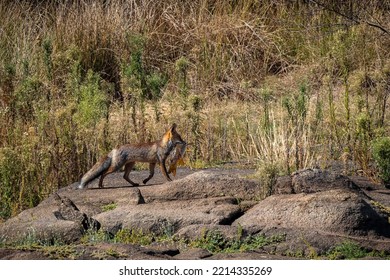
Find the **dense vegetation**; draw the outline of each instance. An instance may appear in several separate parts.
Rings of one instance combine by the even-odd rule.
[[[34,206],[53,191],[75,181],[101,156],[113,147],[126,142],[141,142],[159,138],[170,123],[177,122],[182,136],[189,141],[188,162],[193,166],[226,161],[247,161],[255,165],[268,177],[315,165],[325,167],[334,160],[343,161],[346,172],[359,171],[376,179],[389,180],[387,167],[390,163],[383,149],[388,153],[389,119],[388,108],[390,88],[390,1],[319,0],[315,1],[300,0],[228,1],[217,0],[167,1],[142,0],[62,1],[0,1],[0,220],[5,219],[28,207]],[[378,143],[375,155],[376,164],[372,152],[373,143]]]

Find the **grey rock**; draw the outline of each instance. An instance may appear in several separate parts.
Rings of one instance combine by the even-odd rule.
[[[240,225],[249,232],[259,232],[265,229],[274,228],[284,228],[300,230],[315,230],[319,232],[334,233],[349,235],[363,236],[372,235],[390,237],[390,226],[383,217],[376,212],[360,195],[352,191],[341,189],[333,189],[325,191],[307,194],[303,193],[291,195],[274,195],[267,198],[260,202],[241,217],[235,221],[233,225]]]

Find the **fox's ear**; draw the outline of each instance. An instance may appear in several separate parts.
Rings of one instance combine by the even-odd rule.
[[[175,123],[173,123],[170,130],[172,132],[174,132],[177,126],[177,124]]]

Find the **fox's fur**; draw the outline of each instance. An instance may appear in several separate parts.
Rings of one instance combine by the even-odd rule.
[[[103,180],[105,176],[118,170],[123,166],[125,167],[124,179],[129,182],[133,186],[137,186],[140,185],[130,180],[129,175],[136,162],[149,162],[149,176],[143,180],[144,185],[153,177],[156,164],[160,164],[162,173],[168,181],[171,181],[166,166],[166,160],[173,149],[179,144],[186,146],[186,142],[182,140],[181,136],[176,132],[176,124],[173,124],[171,128],[163,135],[162,139],[154,142],[137,144],[127,144],[114,149],[110,153],[95,164],[81,179],[79,186],[80,189],[84,188],[91,181],[100,176],[99,184],[99,188],[103,188]]]

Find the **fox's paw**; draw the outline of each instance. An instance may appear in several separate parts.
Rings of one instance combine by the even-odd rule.
[[[148,179],[144,179],[143,182],[144,185],[150,180]]]

